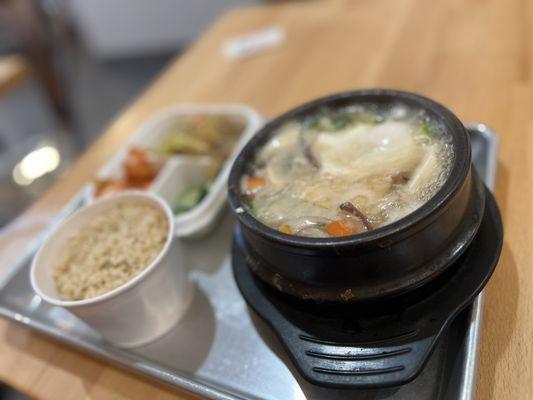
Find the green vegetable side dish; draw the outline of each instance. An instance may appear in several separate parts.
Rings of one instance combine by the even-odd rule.
[[[172,129],[164,139],[158,150],[162,154],[167,156],[172,155],[207,155],[221,161],[225,160],[232,152],[237,141],[243,132],[245,123],[242,119],[225,115],[212,115],[206,114],[183,117]]]
[[[200,203],[207,194],[209,190],[210,185],[206,184],[201,185],[189,187],[184,190],[179,197],[175,207],[174,208],[174,213],[177,215],[181,214],[190,210]]]
[[[209,164],[204,171],[205,177],[204,183],[187,187],[180,195],[174,207],[174,213],[178,215],[191,210],[199,204],[209,192],[212,183],[233,151],[246,126],[246,120],[241,117],[224,114],[213,114],[190,115],[182,116],[169,130],[156,150],[156,152],[164,158],[176,156],[209,157]]]
[[[204,141],[189,134],[179,131],[177,131],[172,134],[168,136],[160,147],[160,151],[165,154],[185,153],[186,154],[205,154],[209,152],[210,148],[209,144]]]

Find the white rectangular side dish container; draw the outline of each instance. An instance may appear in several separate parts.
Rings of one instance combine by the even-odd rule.
[[[232,163],[244,145],[263,124],[263,120],[254,110],[247,106],[238,104],[219,105],[215,104],[181,104],[163,110],[147,120],[133,136],[129,143],[114,155],[112,159],[99,170],[95,178],[101,179],[118,178],[122,175],[121,165],[129,150],[133,147],[156,148],[174,128],[181,118],[196,115],[223,115],[236,117],[244,120],[244,128],[231,154],[224,163],[206,195],[195,207],[174,217],[175,235],[179,237],[199,237],[205,235],[212,229],[226,202],[226,184]],[[205,180],[202,156],[179,155],[170,158],[163,166],[154,180],[149,190],[166,200],[171,209],[184,190],[191,185],[198,184]],[[91,182],[84,191],[84,202],[89,203],[94,200],[95,185]]]

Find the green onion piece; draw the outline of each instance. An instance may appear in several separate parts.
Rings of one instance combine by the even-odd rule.
[[[351,121],[351,120],[348,114],[339,114],[332,117],[331,120],[333,127],[335,130],[339,130],[345,128]]]
[[[373,122],[377,124],[383,123],[385,120],[384,116],[378,114],[374,116]]]
[[[318,128],[319,122],[317,116],[313,115],[309,115],[305,117],[302,123],[305,128],[310,129],[314,129]]]
[[[254,215],[255,216],[257,211],[256,208],[255,204],[251,202],[249,204],[248,202],[248,207],[250,214]]]
[[[420,133],[425,135],[428,136],[432,136],[433,134],[433,130],[432,126],[428,124],[423,124],[420,130]]]

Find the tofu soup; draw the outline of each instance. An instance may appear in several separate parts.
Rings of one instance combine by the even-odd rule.
[[[249,212],[264,224],[285,234],[312,237],[337,237],[353,235],[383,227],[411,213],[435,195],[447,178],[453,161],[452,144],[442,125],[424,111],[399,104],[386,107],[360,104],[339,109],[325,109],[301,119],[284,123],[256,155],[254,161],[241,180],[241,190]]]

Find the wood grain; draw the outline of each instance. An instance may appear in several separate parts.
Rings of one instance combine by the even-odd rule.
[[[265,115],[274,115],[311,98],[336,91],[367,87],[389,87],[419,92],[446,104],[464,121],[483,121],[502,135],[496,194],[504,219],[505,245],[499,268],[487,288],[477,393],[478,399],[530,399],[533,395],[533,297],[533,259],[528,255],[533,223],[531,190],[533,158],[527,156],[533,148],[532,36],[533,4],[524,0],[445,0],[437,2],[418,0],[340,0],[301,2],[238,10],[222,18],[204,37],[182,56],[133,104],[114,121],[104,135],[52,189],[20,218],[0,240],[0,265],[5,266],[19,254],[22,246],[94,173],[97,168],[153,113],[169,105],[181,102],[240,102],[249,104]],[[169,389],[86,356],[5,321],[0,322],[0,378],[38,398],[190,398],[185,394]],[[271,25],[278,25],[287,29],[287,38],[282,46],[269,52],[237,61],[225,60],[219,48],[226,38]]]

